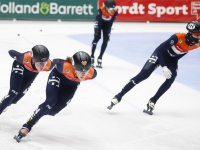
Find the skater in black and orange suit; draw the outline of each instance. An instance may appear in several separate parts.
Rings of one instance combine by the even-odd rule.
[[[10,50],[9,53],[11,57],[15,59],[12,66],[10,81],[10,88],[8,93],[0,102],[0,115],[4,110],[5,112],[6,108],[12,104],[16,104],[25,94],[29,89],[32,83],[35,79],[39,72],[52,70],[51,69],[53,68],[53,64],[51,60],[49,58],[49,51],[45,46],[41,45],[36,45],[31,49],[33,50],[24,53],[20,53],[14,50]]]
[[[128,84],[126,84],[124,88],[117,94],[114,97],[111,101],[111,105],[107,107],[109,108],[107,109],[112,109],[112,107],[121,101],[122,97],[136,85],[140,83],[142,81],[148,78],[151,74],[158,66],[162,66],[163,73],[166,79],[165,81],[160,87],[154,96],[150,98],[150,99],[147,105],[147,110],[143,111],[151,115],[153,114],[152,111],[157,101],[170,87],[174,81],[177,75],[178,67],[178,60],[188,53],[188,52],[192,50],[200,47],[200,21],[192,21],[187,24],[186,28],[189,32],[187,34],[183,33],[177,33],[173,35],[167,40],[158,46],[156,49],[147,61],[142,69],[139,74],[132,78]]]
[[[97,62],[98,63],[97,67],[102,67],[102,58],[106,48],[109,40],[110,38],[111,30],[111,26],[112,28],[113,23],[118,15],[118,13],[116,9],[115,10],[116,4],[114,0],[105,0],[104,5],[106,6],[102,6],[98,11],[98,13],[95,19],[94,28],[94,38],[92,44],[92,50],[91,54],[92,64],[94,65],[95,60],[95,56],[94,55],[98,41],[101,39],[101,29],[103,32],[103,42],[101,47],[101,51],[98,57]]]
[[[50,74],[47,82],[46,91],[46,98],[45,102],[40,105],[39,105],[38,109],[35,110],[33,114],[27,122],[23,126],[20,130],[18,136],[14,136],[18,143],[19,141],[20,143],[20,139],[28,134],[39,119],[40,119],[45,115],[49,115],[53,116],[60,112],[63,109],[70,103],[78,87],[82,81],[90,80],[96,78],[97,74],[96,70],[92,67],[91,62],[91,57],[85,52],[81,51],[74,54],[73,57],[69,57],[68,56],[66,60],[60,59],[54,59],[53,63],[54,63],[56,67],[52,70]]]

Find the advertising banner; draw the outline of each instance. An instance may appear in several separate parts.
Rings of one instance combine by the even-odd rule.
[[[53,19],[74,20],[94,20],[95,17],[97,12],[97,0],[0,0],[0,19],[6,18],[10,18],[10,19],[14,18],[19,19],[38,19],[49,20]]]
[[[135,0],[114,0],[116,1],[117,9],[119,14],[116,20],[121,21],[145,21],[176,22],[187,22],[193,20],[199,20],[200,16],[200,0]],[[100,7],[104,4],[102,3],[106,0],[99,0],[99,5]]]

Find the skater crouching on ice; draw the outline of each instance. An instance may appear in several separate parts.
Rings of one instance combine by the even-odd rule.
[[[101,29],[103,32],[103,43],[102,43],[100,55],[98,56],[97,63],[98,63],[97,67],[102,68],[102,58],[104,53],[107,46],[107,44],[110,38],[111,30],[112,25],[118,15],[118,13],[116,9],[115,10],[116,4],[114,0],[105,0],[104,5],[106,6],[102,6],[98,11],[98,13],[95,19],[94,28],[94,38],[92,42],[92,50],[91,54],[92,64],[94,66],[95,59],[94,55],[98,41],[101,39]]]
[[[19,131],[19,135],[14,137],[18,143],[19,141],[20,143],[20,139],[28,134],[31,130],[33,126],[39,119],[45,115],[49,115],[53,116],[57,114],[58,113],[70,103],[81,81],[89,80],[94,79],[97,75],[97,74],[96,70],[92,67],[91,66],[91,57],[85,52],[81,51],[74,54],[73,57],[67,57],[67,60],[58,59],[54,59],[53,62],[56,66],[51,72],[48,79],[46,89],[46,98],[45,102],[40,105],[39,105],[38,109],[36,109],[30,119],[23,126]]]
[[[33,50],[24,53],[20,53],[14,50],[10,50],[9,53],[11,57],[15,59],[12,66],[10,81],[10,88],[8,93],[0,102],[0,113],[5,112],[6,108],[12,104],[16,104],[25,94],[29,89],[32,83],[35,79],[39,72],[52,70],[51,69],[53,68],[53,64],[49,58],[49,52],[47,48],[45,46],[41,45],[36,45],[31,49]]]
[[[160,87],[156,93],[149,101],[147,104],[147,110],[143,111],[151,115],[153,114],[152,110],[153,110],[157,101],[170,87],[174,81],[177,75],[178,61],[181,58],[185,55],[191,50],[198,48],[200,45],[200,21],[192,21],[187,24],[186,29],[188,30],[188,34],[182,33],[177,33],[173,35],[167,40],[157,47],[151,56],[147,61],[143,67],[139,74],[132,78],[129,83],[125,85],[125,86],[121,91],[121,92],[114,96],[114,97],[111,101],[111,105],[107,107],[109,108],[107,109],[112,109],[112,107],[121,101],[122,97],[136,85],[140,83],[142,81],[148,78],[151,74],[157,67],[161,65],[163,72],[164,75],[166,79],[165,81]]]

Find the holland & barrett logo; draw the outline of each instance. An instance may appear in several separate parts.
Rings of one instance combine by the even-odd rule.
[[[46,14],[49,12],[49,4],[45,3],[47,2],[42,2],[44,3],[41,3],[40,12],[45,15]]]
[[[28,4],[17,4],[14,2],[8,2],[8,4],[2,4],[2,2],[0,2],[0,14],[40,14],[40,13],[44,15],[48,14],[55,15],[53,14],[64,15],[93,15],[93,6],[90,4],[82,4],[82,6],[78,5],[77,6],[67,5],[58,5],[58,4],[54,2],[50,3],[42,2],[41,5],[38,1],[37,3],[32,5]]]

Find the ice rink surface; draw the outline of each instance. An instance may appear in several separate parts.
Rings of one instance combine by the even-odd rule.
[[[200,90],[199,85],[200,81],[199,77],[200,73],[200,48],[195,50],[180,60],[177,80],[168,91],[160,98],[155,107],[153,117],[142,112],[148,101],[155,93],[159,87],[165,80],[160,67],[146,80],[138,85],[123,97],[122,101],[110,111],[107,108],[113,96],[118,93],[129,80],[138,73],[145,62],[149,57],[156,47],[174,33],[181,32],[186,32],[185,28],[186,23],[128,23],[114,22],[110,43],[103,58],[103,69],[96,69],[99,75],[94,80],[81,83],[71,103],[56,116],[45,116],[35,125],[30,133],[18,144],[13,138],[18,132],[21,127],[33,113],[36,108],[45,101],[45,89],[49,72],[44,72],[40,73],[25,96],[16,105],[12,105],[8,110],[0,116],[0,150],[89,150],[186,150],[200,150]],[[0,36],[1,52],[0,57],[1,91],[0,95],[2,99],[8,93],[11,67],[14,60],[9,56],[8,51],[12,49],[22,52],[29,51],[35,44],[43,44],[49,49],[52,58],[60,58],[64,59],[68,56],[72,56],[75,52],[83,50],[90,54],[91,46],[90,46],[93,39],[93,22],[50,22],[46,21],[42,22],[24,21],[0,21]],[[98,57],[101,41],[100,40],[94,57]]]

